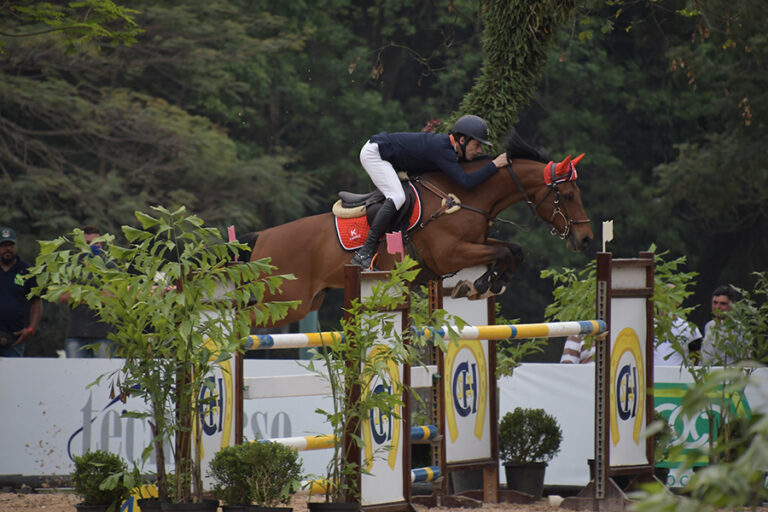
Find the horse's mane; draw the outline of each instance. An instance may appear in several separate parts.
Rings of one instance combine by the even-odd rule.
[[[506,151],[509,159],[526,159],[546,163],[552,160],[544,151],[537,150],[521,138],[513,128],[505,138],[502,144]]]

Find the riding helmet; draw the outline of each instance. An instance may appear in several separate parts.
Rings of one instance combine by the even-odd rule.
[[[487,123],[480,117],[473,115],[464,115],[455,122],[452,132],[457,135],[463,135],[470,138],[478,140],[481,143],[489,146],[493,145],[488,141],[489,135],[489,129]]]

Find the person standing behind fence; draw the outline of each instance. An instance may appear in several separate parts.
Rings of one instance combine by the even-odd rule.
[[[17,257],[17,241],[15,231],[8,227],[0,227],[0,357],[23,357],[26,342],[36,331],[42,317],[42,301],[39,297],[27,298],[28,294],[35,285],[34,279],[25,280],[24,275],[28,273],[29,264]],[[29,319],[29,325],[25,326],[27,315]]]
[[[712,294],[711,306],[713,318],[705,324],[701,353],[701,359],[703,364],[723,366],[749,357],[747,347],[732,346],[736,343],[745,343],[740,334],[727,332],[723,324],[723,319],[731,309],[737,298],[736,291],[731,287],[726,285],[717,287]]]
[[[85,304],[70,305],[68,317],[68,325],[65,340],[66,358],[81,358],[108,357],[112,355],[110,350],[111,342],[108,338],[110,330],[109,325],[99,320],[95,312]],[[93,226],[83,226],[84,239],[90,246],[94,257],[99,257],[102,243],[93,241],[101,235],[100,230]],[[68,302],[71,296],[69,292],[64,292],[60,298],[60,302]],[[91,349],[84,348],[89,345],[94,345]]]

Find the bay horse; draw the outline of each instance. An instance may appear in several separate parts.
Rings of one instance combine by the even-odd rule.
[[[457,293],[473,298],[503,291],[522,259],[522,249],[517,245],[488,237],[494,219],[509,206],[524,200],[535,214],[550,226],[552,233],[565,240],[568,247],[575,251],[584,251],[593,239],[593,232],[581,201],[575,165],[581,157],[571,161],[570,156],[559,163],[552,162],[512,132],[505,143],[509,165],[472,190],[465,190],[440,171],[412,178],[422,200],[422,220],[418,227],[406,235],[409,252],[420,264],[424,280],[452,274],[462,269],[478,265],[490,265],[490,271]],[[285,318],[271,325],[277,327],[299,320],[320,307],[328,289],[344,288],[344,267],[351,259],[353,252],[342,249],[336,234],[333,213],[329,212],[303,218],[247,235],[242,240],[254,240],[250,261],[266,257],[277,267],[276,274],[293,274],[296,279],[284,281],[278,294],[265,294],[264,300],[301,300],[298,308],[290,311]],[[387,253],[385,243],[380,243],[376,265],[383,270],[393,268],[394,256]],[[474,172],[488,161],[482,158],[461,164],[466,172]]]

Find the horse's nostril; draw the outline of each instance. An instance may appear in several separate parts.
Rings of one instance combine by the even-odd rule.
[[[582,250],[586,250],[590,245],[592,240],[590,237],[586,237],[582,239]]]

